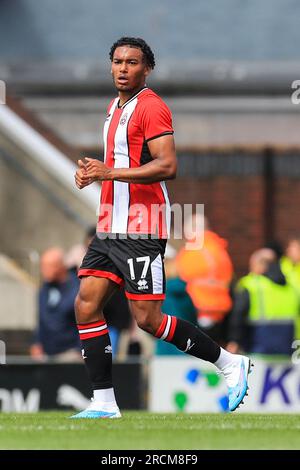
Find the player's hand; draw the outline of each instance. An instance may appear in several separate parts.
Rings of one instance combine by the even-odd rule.
[[[76,186],[80,189],[82,189],[87,186],[94,182],[95,180],[87,176],[87,171],[85,163],[81,160],[78,160],[78,164],[79,168],[77,170],[75,174],[75,180]]]
[[[85,156],[86,176],[95,180],[99,180],[101,181],[105,180],[110,179],[109,174],[110,176],[110,168],[107,167],[103,162],[96,159],[92,159]]]

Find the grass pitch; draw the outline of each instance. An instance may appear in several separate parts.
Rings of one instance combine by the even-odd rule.
[[[300,449],[299,433],[300,429],[300,415],[288,415],[270,414],[266,415],[244,414],[157,414],[145,412],[125,412],[122,419],[110,420],[111,419],[87,420],[83,419],[73,420],[67,419],[72,413],[60,412],[42,412],[35,414],[8,414],[2,413],[0,417],[0,449],[93,449],[100,450],[127,449],[134,450],[163,449],[167,450],[206,449]]]

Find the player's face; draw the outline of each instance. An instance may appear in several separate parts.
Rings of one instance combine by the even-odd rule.
[[[119,92],[130,93],[137,91],[144,86],[146,77],[149,73],[151,69],[147,65],[144,59],[143,53],[141,49],[128,46],[117,47],[114,53],[111,68],[113,79],[116,87]]]

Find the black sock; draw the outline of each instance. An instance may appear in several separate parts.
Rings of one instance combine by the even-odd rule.
[[[93,323],[77,325],[82,345],[82,355],[92,384],[93,390],[112,388],[112,351],[110,339],[107,326],[104,321],[91,322]]]
[[[219,357],[221,349],[220,346],[209,337],[196,326],[184,320],[182,320],[176,317],[164,314],[162,322],[159,328],[155,334],[156,337],[162,339],[175,345],[180,350],[195,357],[203,359],[212,363],[216,362]]]

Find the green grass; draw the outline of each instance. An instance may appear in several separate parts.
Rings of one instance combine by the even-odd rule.
[[[145,412],[125,412],[122,419],[116,420],[69,420],[70,413],[60,412],[42,412],[35,414],[9,414],[1,413],[0,418],[0,449],[7,449],[112,449],[129,449],[133,450],[142,449],[182,449],[300,449],[299,433],[300,429],[300,415],[280,415],[271,414],[267,415],[241,414],[157,414]]]

